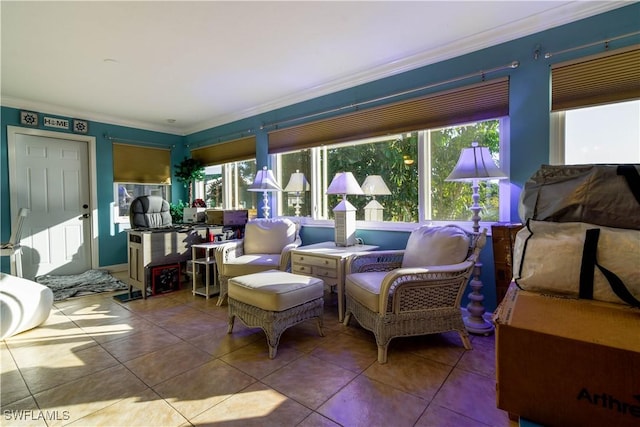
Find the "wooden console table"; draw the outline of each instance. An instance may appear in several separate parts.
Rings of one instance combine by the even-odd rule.
[[[291,251],[291,264],[293,273],[307,275],[323,279],[326,285],[337,287],[339,321],[342,322],[344,315],[344,291],[345,273],[344,269],[347,257],[357,253],[377,250],[380,247],[371,245],[358,245],[346,247],[337,246],[333,241],[298,247]]]

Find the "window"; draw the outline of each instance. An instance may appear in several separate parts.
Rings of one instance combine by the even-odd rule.
[[[144,184],[134,183],[116,182],[114,184],[115,206],[116,208],[115,223],[129,223],[129,207],[132,201],[137,197],[144,195],[154,195],[159,196],[168,201],[169,199],[170,186],[161,184]]]
[[[301,216],[309,216],[315,219],[333,219],[332,209],[339,201],[339,196],[325,194],[326,189],[336,172],[351,171],[361,185],[369,175],[380,175],[391,191],[391,195],[378,196],[376,200],[383,205],[383,220],[392,222],[457,221],[470,220],[471,184],[445,181],[457,162],[461,149],[471,146],[471,142],[476,141],[489,148],[499,166],[501,147],[508,143],[501,140],[501,120],[496,119],[438,129],[401,133],[300,150],[276,155],[279,181],[284,187],[293,171],[300,170],[309,179],[311,191],[300,194],[301,206]],[[480,203],[483,207],[482,220],[497,222],[500,218],[500,194],[498,182],[480,182]],[[348,201],[356,207],[356,218],[362,221],[365,217],[365,207],[371,200],[370,196],[349,196]],[[293,215],[292,195],[285,193],[279,211],[279,215]],[[506,196],[504,203],[509,203]]]
[[[129,224],[129,206],[132,200],[139,196],[146,195],[158,195],[169,201],[171,177],[170,149],[149,147],[114,142],[112,147],[113,157],[114,195],[114,222]],[[146,159],[141,163],[139,159]]]
[[[550,159],[552,164],[626,163],[640,163],[640,100],[610,104],[562,111],[552,113],[552,126],[555,130],[552,134]]]
[[[637,65],[640,60],[640,45],[637,44],[590,56],[552,65],[551,70],[551,108],[550,163],[555,164],[625,163],[640,163],[640,106],[638,84],[640,77],[640,69]]]
[[[461,150],[470,147],[472,142],[476,141],[482,146],[488,147],[494,160],[499,167],[503,166],[500,161],[501,140],[500,135],[500,120],[489,120],[482,122],[445,128],[428,132],[430,139],[427,145],[430,150],[429,155],[425,156],[426,170],[431,172],[425,177],[426,187],[426,220],[445,221],[464,221],[470,219],[469,207],[472,203],[472,188],[470,183],[445,181],[457,163]],[[485,221],[497,222],[500,218],[499,212],[500,201],[499,182],[495,181],[479,181],[480,204],[482,208],[481,218]],[[503,173],[508,171],[503,167]]]
[[[312,159],[314,154],[311,149],[306,149],[290,153],[286,153],[279,156],[277,160],[279,175],[278,181],[281,185],[283,189],[287,186],[292,174],[298,172],[303,173],[306,180],[310,182],[309,191],[291,192],[283,192],[281,198],[282,203],[279,210],[280,215],[287,216],[295,216],[297,206],[299,209],[299,216],[306,217],[311,216],[312,210],[312,190],[317,187],[311,184],[312,180]]]
[[[248,160],[246,161],[236,161],[214,166],[209,166],[205,168],[205,180],[201,182],[196,183],[196,198],[202,198],[206,203],[208,207],[223,209],[249,209],[251,218],[256,216],[256,209],[257,193],[247,191],[248,186],[253,182],[256,172],[256,164],[255,160]]]

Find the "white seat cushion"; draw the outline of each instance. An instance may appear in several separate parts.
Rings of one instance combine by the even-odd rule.
[[[27,279],[0,273],[0,339],[4,339],[37,326],[41,324],[49,317],[53,302],[53,293],[51,289],[47,287]]]
[[[324,293],[324,283],[321,279],[274,270],[230,278],[228,284],[228,293],[230,298],[269,311],[283,311],[288,309],[322,297]]]
[[[470,241],[468,235],[462,230],[456,227],[436,227],[422,226],[412,232],[408,240],[403,259],[402,267],[418,267],[456,264],[464,261],[469,251]]]
[[[382,271],[384,272],[372,272],[356,273],[347,275],[345,281],[345,290],[349,297],[354,299],[359,302],[373,312],[379,312],[379,306],[380,286],[385,276],[388,272]]]
[[[223,265],[223,275],[231,277],[255,273],[273,269],[278,269],[280,261],[280,254],[266,254],[260,255],[256,254],[254,255],[245,255],[232,259]]]

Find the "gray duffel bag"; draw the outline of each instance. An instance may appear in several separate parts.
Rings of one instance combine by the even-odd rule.
[[[581,222],[619,228],[640,230],[640,165],[636,164],[630,165],[565,165],[561,166],[543,165],[525,184],[520,196],[519,215],[524,224],[530,219],[541,221],[568,222]]]

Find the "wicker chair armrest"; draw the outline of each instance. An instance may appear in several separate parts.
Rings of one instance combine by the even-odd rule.
[[[279,269],[282,271],[291,271],[291,250],[295,249],[300,246],[302,242],[299,236],[295,241],[289,244],[284,247],[281,253]]]
[[[215,256],[216,262],[220,268],[223,264],[234,258],[244,255],[244,249],[243,240],[236,240],[234,241],[227,242],[216,247],[215,252]]]
[[[399,268],[388,273],[383,279],[380,290],[379,309],[379,313],[385,313],[389,306],[389,298],[393,298],[395,293],[406,286],[420,286],[421,283],[426,287],[434,287],[441,283],[451,283],[455,286],[464,286],[468,280],[475,264],[472,260],[466,260],[460,263],[448,265],[410,268]]]
[[[365,252],[352,255],[347,260],[345,269],[346,274],[367,272],[384,271],[390,271],[401,267],[405,250],[387,250],[385,251],[379,251]]]

